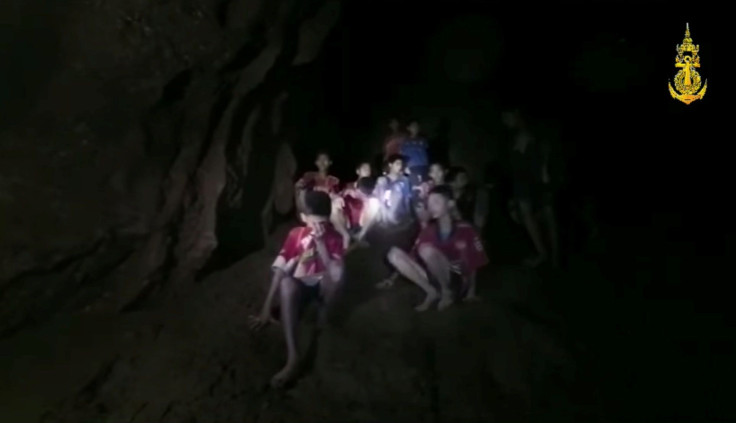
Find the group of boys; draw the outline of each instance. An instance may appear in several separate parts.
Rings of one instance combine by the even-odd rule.
[[[272,267],[274,272],[270,288],[260,314],[251,318],[251,327],[256,330],[272,321],[272,306],[278,292],[280,303],[280,320],[283,325],[287,348],[287,364],[270,380],[273,387],[281,387],[295,377],[300,363],[296,342],[296,333],[300,311],[310,299],[319,301],[318,328],[323,326],[336,291],[343,279],[344,268],[343,259],[351,245],[365,244],[364,237],[375,222],[382,221],[390,225],[399,223],[400,216],[414,216],[422,227],[410,252],[392,246],[386,257],[395,270],[394,276],[378,285],[383,288],[390,286],[400,275],[413,282],[425,292],[425,299],[415,310],[426,311],[436,302],[438,310],[444,310],[460,298],[469,301],[476,300],[475,272],[489,262],[474,226],[460,219],[453,189],[445,181],[446,169],[441,165],[407,167],[409,160],[395,152],[387,157],[385,174],[372,184],[370,163],[361,163],[356,167],[357,180],[341,188],[339,179],[329,174],[331,162],[328,153],[320,152],[315,161],[317,172],[307,172],[295,185],[297,210],[304,225],[291,229]],[[432,279],[438,284],[439,290],[431,283]]]

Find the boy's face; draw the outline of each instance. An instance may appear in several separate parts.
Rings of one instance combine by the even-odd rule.
[[[441,217],[447,214],[449,210],[452,205],[452,200],[448,200],[444,195],[434,193],[429,195],[427,202],[427,207],[430,214],[432,218],[436,219]]]
[[[401,173],[403,169],[403,161],[401,160],[394,160],[396,161],[390,163],[389,166],[389,172],[395,175]]]
[[[416,136],[418,133],[420,128],[418,122],[411,122],[407,128],[407,129],[412,136]]]
[[[464,188],[468,183],[468,177],[466,173],[462,172],[456,175],[454,182],[453,180],[453,186],[457,188]]]
[[[326,154],[319,154],[315,162],[316,167],[321,171],[325,171],[330,167],[331,163],[330,157]]]
[[[393,132],[397,132],[399,129],[400,125],[398,120],[397,119],[393,119],[389,121],[389,127]]]
[[[371,166],[367,163],[363,163],[356,171],[357,174],[359,178],[366,178],[371,176]]]
[[[435,164],[434,164],[430,167],[429,176],[434,182],[439,183],[443,182],[444,180],[445,172],[441,165]]]

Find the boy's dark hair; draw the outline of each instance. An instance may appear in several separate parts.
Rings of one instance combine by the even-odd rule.
[[[454,199],[453,191],[452,190],[449,186],[445,185],[437,185],[430,190],[429,194],[437,194],[442,196],[447,200],[449,201]]]
[[[430,167],[433,166],[439,166],[443,171],[447,171],[448,170],[448,166],[444,163],[440,161],[435,161],[431,163]]]
[[[332,201],[330,197],[327,193],[320,191],[308,191],[305,193],[304,204],[305,208],[304,213],[308,215],[312,215],[326,218],[330,217],[332,209]]]
[[[362,161],[357,164],[355,170],[358,171],[362,166],[367,165],[370,167],[372,167],[370,162],[368,161]]]
[[[326,156],[331,160],[331,156],[329,152],[325,149],[321,149],[317,151],[315,155],[315,160],[319,158],[321,155],[325,155]]]
[[[387,164],[391,164],[400,160],[404,165],[406,162],[406,160],[404,156],[399,154],[392,154],[387,158],[386,163]]]
[[[361,192],[366,195],[371,195],[374,190],[376,182],[373,178],[368,177],[364,177],[357,180],[356,185],[357,190]]]

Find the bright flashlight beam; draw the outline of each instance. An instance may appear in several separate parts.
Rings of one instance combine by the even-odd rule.
[[[380,207],[380,201],[376,198],[373,197],[368,200],[368,209],[371,214],[372,215],[378,212],[378,211]]]

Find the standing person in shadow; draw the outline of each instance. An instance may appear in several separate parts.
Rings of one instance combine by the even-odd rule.
[[[515,108],[505,112],[502,117],[504,123],[513,133],[510,160],[512,172],[513,195],[514,202],[518,207],[520,220],[530,237],[536,251],[535,256],[525,260],[525,264],[531,267],[536,267],[551,259],[553,265],[557,266],[559,262],[558,240],[557,227],[553,206],[551,184],[548,167],[550,149],[545,147],[533,131],[527,120],[519,109]],[[546,227],[549,240],[548,244],[544,242],[542,227]],[[541,219],[537,219],[536,214],[540,214]]]
[[[406,158],[406,168],[412,187],[418,186],[428,178],[429,167],[428,144],[427,140],[420,134],[420,126],[417,120],[412,120],[407,127],[409,134],[404,140],[401,145],[400,154]]]
[[[389,130],[389,133],[386,138],[383,145],[383,162],[387,162],[388,158],[394,155],[400,154],[401,148],[401,144],[408,135],[401,128],[400,121],[396,118],[392,118],[389,122],[388,126]]]
[[[448,183],[452,190],[455,202],[455,208],[459,218],[473,225],[479,233],[483,233],[486,221],[488,209],[488,198],[487,191],[483,189],[476,184],[472,183],[467,171],[464,167],[457,166],[450,169],[448,173]]]

